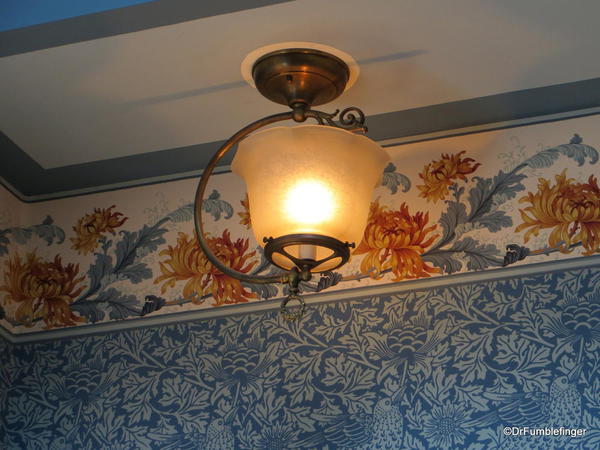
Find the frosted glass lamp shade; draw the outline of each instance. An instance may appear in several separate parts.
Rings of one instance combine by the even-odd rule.
[[[253,232],[258,242],[264,246],[263,238],[276,238],[296,234],[310,234],[330,237],[342,242],[359,244],[365,229],[373,192],[389,159],[387,153],[377,144],[366,137],[338,128],[320,125],[303,125],[292,127],[279,127],[267,129],[249,136],[240,143],[232,165],[233,172],[241,176],[246,183]],[[330,249],[317,246],[294,245],[285,250],[295,257],[320,260],[332,253]],[[290,260],[279,255],[273,255],[273,262],[283,268],[288,269],[294,265]],[[338,262],[332,259],[313,270],[319,272],[337,266]]]

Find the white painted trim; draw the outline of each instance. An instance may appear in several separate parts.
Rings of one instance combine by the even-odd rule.
[[[504,129],[545,123],[573,119],[593,115],[600,114],[600,107],[591,108],[578,110],[540,116],[536,116],[520,119],[499,122],[495,122],[479,125],[454,129],[408,136],[377,141],[382,147],[391,147],[432,140],[465,135],[492,131]]]
[[[590,108],[560,113],[499,122],[494,122],[475,126],[459,128],[448,130],[376,141],[384,147],[391,147],[426,141],[503,129],[571,119],[592,115],[600,114],[600,107]],[[140,186],[174,181],[201,176],[203,170],[194,170],[188,172],[137,179],[124,182],[91,187],[47,194],[26,196],[22,194],[3,178],[0,176],[0,182],[14,195],[23,202],[37,202],[97,193]],[[214,175],[231,171],[229,166],[220,166],[215,170]]]
[[[100,193],[115,190],[127,189],[146,185],[163,183],[176,181],[184,179],[195,178],[199,179],[205,169],[191,171],[174,174],[157,176],[100,186],[58,192],[56,193],[26,196],[22,194],[8,182],[4,178],[0,176],[0,183],[16,197],[21,201],[25,203],[47,201],[70,197]],[[224,165],[215,168],[211,176],[232,172],[229,165]]]
[[[434,289],[473,283],[479,283],[560,271],[574,270],[600,266],[600,255],[532,264],[525,264],[490,270],[406,281],[402,282],[307,295],[305,297],[308,307],[315,304],[353,300],[359,298],[406,293],[412,291]],[[83,336],[165,325],[183,322],[216,318],[275,310],[279,309],[281,298],[238,305],[146,317],[102,324],[81,326],[56,330],[19,334],[12,334],[0,327],[0,335],[12,343],[19,344]]]

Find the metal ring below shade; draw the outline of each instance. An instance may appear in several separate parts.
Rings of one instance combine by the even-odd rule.
[[[292,265],[301,270],[308,269],[313,273],[329,270],[334,270],[345,264],[350,259],[350,248],[354,248],[354,243],[343,242],[331,237],[314,234],[292,234],[276,238],[269,237],[262,240],[265,242],[264,253],[266,258],[273,264],[286,270],[291,269],[277,262],[275,255],[279,255],[290,261]],[[332,252],[327,256],[318,260],[301,258],[293,255],[287,250],[290,246],[310,245],[328,249]],[[334,266],[323,269],[318,268],[329,261],[334,261],[336,258],[340,260]]]
[[[304,316],[306,309],[306,305],[303,298],[297,294],[291,294],[283,300],[280,307],[280,312],[284,320],[288,322],[294,322],[300,320]],[[293,311],[287,310],[288,303],[293,300],[297,301],[299,304],[297,308]]]

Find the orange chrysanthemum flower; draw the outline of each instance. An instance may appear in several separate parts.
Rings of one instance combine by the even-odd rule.
[[[419,193],[420,197],[426,198],[428,202],[434,202],[445,199],[449,188],[456,179],[465,180],[467,175],[473,173],[481,164],[476,162],[471,158],[460,158],[466,151],[462,151],[457,154],[442,154],[442,159],[437,161],[433,161],[425,166],[423,172],[418,175],[424,181],[424,185],[416,185],[421,192]]]
[[[196,238],[191,239],[184,233],[180,233],[175,247],[170,246],[165,250],[161,251],[159,255],[169,257],[160,264],[162,275],[155,279],[154,284],[164,282],[161,288],[163,294],[167,288],[174,287],[177,281],[187,280],[183,290],[183,296],[199,303],[200,297],[208,293],[212,294],[215,301],[214,306],[243,302],[247,302],[251,298],[256,298],[256,294],[246,290],[242,285],[240,281],[224,274],[215,268],[208,260],[200,248]],[[249,246],[249,239],[237,239],[234,243],[231,239],[229,231],[225,230],[221,237],[211,237],[207,239],[208,244],[217,257],[232,269],[246,273],[255,265],[257,261],[248,261],[255,256],[256,251],[246,253]]]
[[[111,211],[116,205],[112,205],[111,207],[103,209],[95,208],[93,214],[87,214],[79,219],[78,223],[73,228],[76,233],[76,237],[70,239],[73,243],[72,248],[78,251],[78,253],[85,255],[94,251],[97,247],[100,239],[104,233],[109,232],[115,235],[115,228],[121,227],[127,219],[122,213]]]
[[[86,320],[74,314],[70,306],[76,296],[81,293],[85,286],[78,286],[85,276],[77,277],[80,266],[72,264],[62,265],[61,259],[57,254],[53,261],[43,261],[33,253],[29,253],[23,263],[17,253],[13,259],[6,262],[8,269],[4,274],[4,284],[0,286],[0,290],[8,293],[5,297],[7,301],[19,304],[15,314],[15,320],[27,326],[32,326],[34,320],[43,319],[47,329],[59,326],[73,326]]]
[[[362,241],[353,254],[366,254],[361,263],[361,272],[370,274],[371,278],[380,278],[383,270],[390,269],[395,276],[394,281],[430,276],[431,273],[438,273],[439,269],[429,265],[423,261],[420,255],[426,250],[439,235],[431,233],[436,229],[436,225],[427,226],[429,217],[428,213],[418,212],[414,215],[410,214],[407,206],[404,202],[397,211],[390,211],[376,201],[371,206],[369,220]]]
[[[240,221],[239,223],[246,226],[246,230],[251,228],[251,220],[249,208],[249,202],[248,195],[246,194],[244,199],[240,201],[241,205],[245,209],[237,214],[240,216]]]
[[[552,186],[547,179],[539,179],[538,190],[535,194],[531,193],[519,200],[520,204],[527,202],[531,205],[519,211],[523,222],[516,229],[516,233],[528,228],[524,238],[526,243],[531,236],[538,236],[540,230],[552,228],[549,238],[549,246],[558,248],[563,252],[567,253],[571,251],[570,246],[581,243],[585,250],[584,255],[588,255],[600,251],[600,189],[595,176],[590,176],[587,183],[573,183],[574,179],[566,178],[566,170],[555,176],[556,184]]]

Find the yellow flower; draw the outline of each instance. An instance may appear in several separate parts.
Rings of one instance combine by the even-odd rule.
[[[574,179],[566,177],[566,170],[555,176],[556,184],[551,185],[548,180],[539,178],[538,191],[534,194],[530,192],[519,200],[520,203],[527,203],[531,205],[519,211],[523,222],[516,229],[516,233],[527,229],[524,239],[526,243],[531,236],[538,236],[540,230],[552,228],[549,238],[549,245],[567,253],[571,251],[570,246],[581,243],[585,250],[584,255],[589,255],[600,251],[600,190],[595,176],[590,176],[587,183],[574,183]]]
[[[0,286],[0,290],[8,293],[5,297],[7,301],[19,304],[15,314],[15,319],[27,326],[32,326],[34,320],[43,319],[47,329],[59,326],[72,326],[85,321],[85,319],[74,314],[70,307],[75,297],[79,295],[85,287],[77,285],[85,279],[85,275],[78,278],[79,265],[69,264],[63,267],[60,256],[56,255],[53,261],[43,261],[33,253],[29,253],[23,263],[17,253],[13,259],[6,262],[8,269],[4,274],[4,284]]]
[[[240,221],[239,223],[246,226],[246,230],[251,228],[251,220],[249,208],[249,201],[247,193],[246,192],[245,198],[242,200],[240,202],[243,208],[244,208],[243,211],[238,213],[240,217]]]
[[[433,161],[424,167],[424,171],[418,175],[424,181],[424,185],[416,185],[421,192],[419,193],[420,197],[426,198],[428,202],[434,202],[445,199],[449,188],[456,179],[466,180],[466,175],[473,173],[481,164],[479,163],[471,164],[475,162],[472,158],[460,158],[466,151],[462,151],[457,154],[442,154],[442,159],[437,161]]]
[[[87,214],[79,219],[78,223],[73,228],[76,233],[76,237],[70,239],[73,243],[72,248],[78,251],[79,254],[85,255],[94,251],[98,245],[103,233],[109,232],[115,235],[115,228],[121,227],[128,217],[120,218],[124,214],[117,212],[111,212],[115,205],[105,209],[95,208],[93,214]]]
[[[200,296],[210,293],[215,301],[214,306],[233,303],[246,302],[251,298],[256,298],[256,294],[248,291],[242,286],[240,281],[224,274],[215,268],[208,260],[200,248],[196,239],[191,239],[184,233],[180,231],[175,248],[169,245],[167,249],[160,252],[160,256],[168,256],[167,260],[159,262],[162,275],[155,279],[154,284],[164,282],[161,288],[163,294],[167,288],[174,287],[176,282],[187,280],[183,290],[183,296],[195,302],[200,302]],[[207,243],[217,257],[225,264],[238,271],[246,273],[255,265],[257,261],[248,261],[256,255],[255,251],[246,254],[249,246],[249,239],[238,239],[232,243],[229,231],[225,230],[221,237],[208,237]]]
[[[421,255],[432,243],[438,236],[437,234],[429,235],[436,229],[436,225],[427,227],[428,219],[428,213],[418,212],[414,215],[410,214],[407,206],[403,203],[398,211],[391,211],[377,202],[372,203],[369,219],[362,241],[353,254],[366,254],[361,263],[361,272],[365,274],[369,273],[371,277],[376,279],[381,277],[381,272],[390,268],[395,276],[394,281],[430,276],[430,274],[439,272],[438,268],[430,266],[422,260]]]

